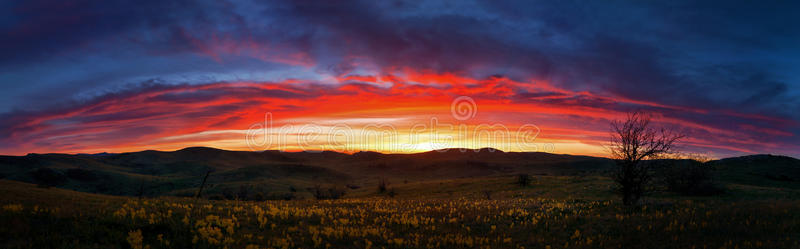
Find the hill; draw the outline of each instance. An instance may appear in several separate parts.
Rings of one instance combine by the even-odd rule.
[[[313,152],[291,152],[269,151],[258,152],[230,151],[201,147],[193,147],[169,152],[148,150],[139,152],[112,154],[77,155],[59,154],[31,154],[24,156],[0,156],[0,177],[8,179],[87,192],[120,195],[192,195],[207,172],[211,172],[208,181],[208,193],[221,193],[225,191],[238,191],[244,186],[278,194],[308,188],[318,184],[346,184],[354,187],[375,182],[381,177],[394,181],[416,181],[430,179],[451,179],[471,177],[482,177],[523,173],[538,175],[565,175],[591,171],[601,171],[613,164],[609,159],[592,157],[533,153],[505,152],[487,149],[475,151],[454,149],[443,152],[434,151],[414,154],[385,154],[374,152],[361,152],[350,155],[331,151]]]
[[[310,189],[318,185],[333,186],[346,186],[355,189],[366,186],[376,186],[380,178],[392,182],[425,182],[471,178],[510,176],[518,174],[561,176],[576,175],[605,175],[614,165],[611,159],[585,156],[563,155],[538,152],[505,152],[488,148],[478,150],[454,149],[408,154],[386,154],[375,152],[359,152],[352,155],[330,151],[298,152],[265,151],[261,152],[231,151],[202,147],[191,147],[175,151],[146,151],[114,154],[31,154],[24,156],[0,156],[0,178],[93,193],[135,196],[154,196],[165,195],[190,196],[195,194],[205,175],[209,173],[205,194],[228,196],[251,193],[268,193],[262,198],[283,198],[287,195],[309,195]],[[784,156],[754,155],[713,161],[706,163],[715,167],[720,180],[724,183],[769,187],[800,188],[800,160]]]
[[[714,166],[719,173],[719,179],[727,183],[758,186],[800,189],[800,160],[790,157],[785,156],[767,155],[763,154],[729,158],[707,162],[707,164]]]

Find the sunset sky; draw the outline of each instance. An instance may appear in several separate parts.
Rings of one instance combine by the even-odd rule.
[[[514,3],[459,1],[369,1],[298,5],[288,1],[27,1],[0,1],[0,154],[125,152],[152,149],[169,151],[197,145],[236,150],[264,149],[411,152],[447,147],[493,147],[509,151],[533,151],[604,156],[611,120],[623,118],[626,112],[641,110],[652,113],[657,125],[680,129],[688,135],[680,149],[716,157],[766,153],[800,156],[800,24],[799,6],[769,6],[741,1],[557,1]],[[249,145],[247,135],[260,133],[273,143]],[[454,110],[470,112],[468,117],[454,116],[452,103],[459,98],[469,102]],[[432,121],[441,126],[435,131],[448,139],[432,139]],[[378,135],[390,128],[396,132],[394,139]],[[510,132],[489,138],[501,125]],[[361,130],[377,128],[372,135],[356,134]],[[272,126],[264,127],[266,115]]]

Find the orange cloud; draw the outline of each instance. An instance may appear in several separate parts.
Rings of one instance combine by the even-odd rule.
[[[743,152],[754,152],[743,147],[775,148],[781,145],[750,138],[740,131],[693,120],[679,114],[691,113],[702,114],[709,110],[669,106],[582,91],[578,92],[561,89],[545,81],[518,82],[504,77],[474,78],[453,73],[418,72],[406,69],[393,74],[377,75],[344,75],[337,78],[339,84],[325,84],[296,80],[277,82],[226,82],[195,85],[152,85],[129,91],[109,95],[73,107],[19,117],[6,121],[5,143],[19,145],[3,149],[5,154],[23,154],[29,152],[115,152],[146,149],[177,149],[188,146],[213,146],[225,149],[247,149],[244,133],[255,123],[263,122],[265,113],[271,113],[276,128],[288,124],[298,127],[308,124],[316,124],[329,129],[334,123],[343,123],[357,129],[368,126],[364,121],[390,125],[398,131],[398,144],[417,143],[414,149],[386,146],[381,142],[355,144],[352,149],[388,148],[387,152],[407,152],[434,148],[438,143],[425,134],[413,138],[415,125],[422,124],[430,130],[431,119],[471,131],[471,139],[453,129],[442,134],[454,137],[455,144],[470,147],[500,147],[511,150],[526,150],[510,138],[493,144],[475,136],[482,124],[489,125],[501,124],[510,131],[509,136],[518,136],[519,128],[531,123],[538,128],[537,143],[554,147],[552,152],[578,154],[604,155],[603,145],[608,134],[608,122],[633,109],[644,109],[656,112],[660,122],[699,131],[688,144],[694,148]],[[470,120],[455,120],[451,114],[451,101],[459,96],[469,96],[476,102],[477,114]],[[743,126],[750,132],[787,137],[793,134],[774,129]],[[309,147],[287,146],[288,149],[327,149],[324,144],[318,141]]]

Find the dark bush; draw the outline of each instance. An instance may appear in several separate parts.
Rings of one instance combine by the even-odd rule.
[[[80,181],[94,181],[98,178],[95,173],[89,170],[82,169],[78,168],[71,168],[66,170],[66,175],[70,178]]]
[[[380,178],[379,180],[378,187],[378,191],[379,193],[383,193],[386,192],[387,188],[388,184],[389,185],[388,181],[384,178]]]
[[[312,193],[317,200],[334,199],[339,199],[345,195],[346,194],[346,190],[342,188],[339,188],[335,186],[328,187],[327,189],[322,188],[320,185],[316,185],[311,189]]]
[[[47,187],[58,186],[66,183],[68,179],[64,174],[55,170],[48,168],[40,168],[35,170],[30,173],[35,182],[40,186]]]
[[[722,192],[722,188],[717,185],[714,180],[714,170],[711,166],[692,160],[674,160],[660,167],[660,177],[665,188],[669,191],[683,195],[696,196],[701,196],[718,194]]]
[[[325,198],[325,194],[320,185],[315,185],[314,187],[309,189],[314,197],[319,200]]]
[[[258,192],[253,195],[251,199],[253,201],[263,201],[267,198],[265,196],[262,192]]]
[[[141,199],[146,193],[145,181],[146,180],[142,179],[139,184],[138,191],[136,192],[136,196]]]
[[[233,200],[237,197],[236,194],[232,188],[228,187],[221,189],[221,194],[225,199],[229,200]]]
[[[345,195],[346,194],[346,190],[341,188],[335,187],[330,187],[332,188],[328,188],[328,197],[331,199],[339,199]]]
[[[280,199],[285,200],[291,200],[296,199],[296,196],[294,192],[289,192],[291,193],[286,193],[278,196]]]
[[[236,198],[239,200],[249,200],[251,191],[253,188],[252,186],[248,185],[240,185],[238,190],[236,194]]]
[[[530,176],[526,173],[521,173],[517,175],[517,179],[516,181],[517,185],[522,186],[520,187],[525,187],[530,185],[531,180]]]

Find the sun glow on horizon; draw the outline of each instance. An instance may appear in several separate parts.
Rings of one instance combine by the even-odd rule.
[[[449,73],[439,74],[406,70],[401,74],[376,78],[366,77],[342,77],[335,83],[323,86],[310,82],[291,80],[284,82],[235,82],[167,87],[123,95],[77,109],[68,114],[44,115],[30,120],[26,125],[40,128],[15,135],[20,145],[5,153],[24,154],[31,152],[70,152],[74,153],[117,152],[154,149],[173,150],[194,146],[204,146],[235,150],[329,150],[350,153],[361,151],[374,151],[386,153],[412,153],[449,148],[494,148],[504,151],[530,151],[599,156],[608,155],[602,145],[608,141],[609,121],[622,117],[627,109],[614,107],[621,105],[634,105],[643,108],[667,108],[680,113],[702,113],[702,110],[673,107],[584,92],[569,91],[540,80],[521,82],[498,76],[479,79]],[[718,144],[719,137],[694,137],[689,149],[714,154],[715,150],[750,152],[735,144],[748,144],[771,148],[778,145],[742,138],[739,130],[727,130],[675,116],[659,113],[662,124],[684,127],[698,134],[725,135],[725,146]],[[275,140],[270,146],[255,145],[246,137],[260,123],[263,139]],[[365,85],[354,80],[390,83],[384,86]]]

